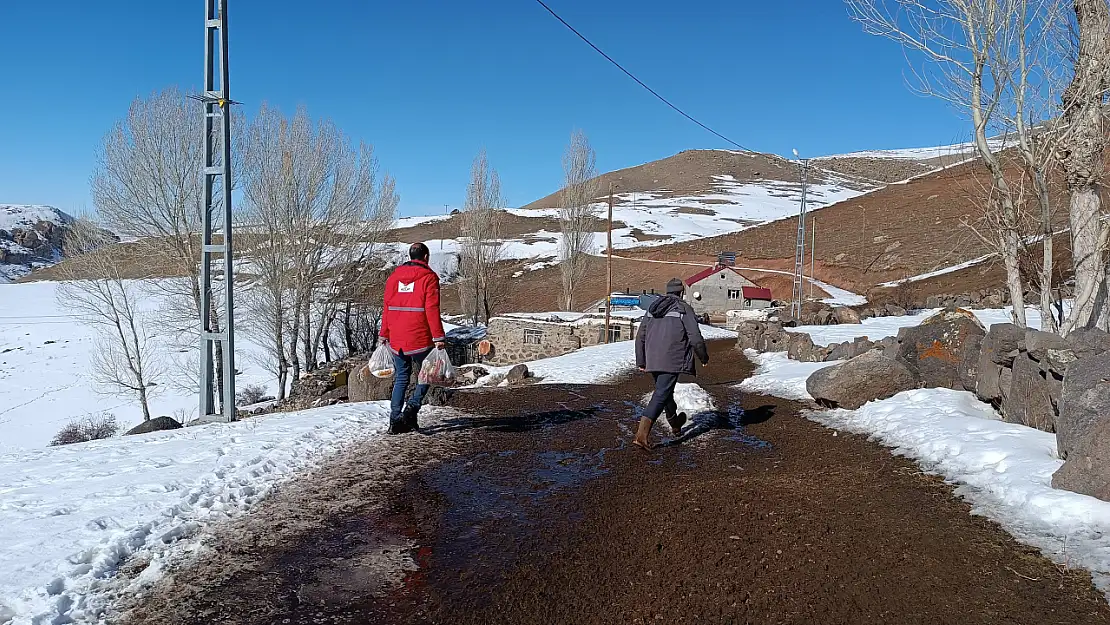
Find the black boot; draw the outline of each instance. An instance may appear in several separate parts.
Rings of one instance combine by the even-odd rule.
[[[403,414],[396,417],[391,417],[387,433],[393,435],[403,434],[409,431],[406,426],[407,425]]]
[[[674,436],[678,436],[682,427],[687,423],[687,416],[685,412],[681,412],[676,415],[667,415],[666,418]]]
[[[414,407],[406,404],[403,410],[401,418],[406,432],[419,431],[418,418],[419,407]]]

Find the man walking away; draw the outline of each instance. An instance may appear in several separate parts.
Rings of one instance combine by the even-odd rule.
[[[673,396],[680,374],[696,375],[694,356],[705,366],[709,363],[708,353],[693,309],[682,300],[685,284],[676,278],[668,282],[665,296],[660,297],[650,306],[641,323],[636,340],[636,358],[638,369],[652,373],[655,383],[655,390],[640,423],[633,443],[646,450],[651,450],[650,433],[654,423],[663,412],[676,435],[687,420],[685,413],[677,414],[677,407]]]
[[[389,434],[408,433],[418,428],[417,415],[430,386],[417,384],[411,398],[405,404],[405,398],[411,378],[418,373],[421,365],[433,347],[444,349],[445,334],[440,315],[440,298],[439,277],[429,266],[429,249],[424,243],[413,243],[409,250],[410,260],[396,268],[386,281],[380,335],[393,353],[395,382],[392,390]]]

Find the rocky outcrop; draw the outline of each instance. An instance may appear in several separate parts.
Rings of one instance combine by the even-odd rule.
[[[910,369],[925,387],[947,388],[962,390],[975,388],[974,378],[979,352],[979,341],[987,333],[974,314],[962,309],[951,308],[938,312],[915,327],[903,328],[898,334],[899,348],[896,358]]]
[[[32,269],[54,263],[61,259],[65,234],[73,218],[60,210],[47,206],[15,205],[0,204],[0,277],[15,278],[29,273]]]
[[[1060,413],[1057,419],[1057,438],[1059,455],[1067,461],[1053,476],[1052,486],[1110,500],[1110,350],[1102,354],[1076,360],[1069,369],[1062,384]]]
[[[807,381],[807,390],[819,405],[832,408],[855,409],[871,401],[889,398],[900,392],[919,387],[919,380],[909,368],[897,360],[889,358],[878,350],[873,350],[841,364],[816,371]]]

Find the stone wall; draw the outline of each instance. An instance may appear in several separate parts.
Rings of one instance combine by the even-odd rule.
[[[486,363],[500,366],[559,356],[579,349],[582,345],[582,340],[575,332],[572,325],[522,319],[494,318],[489,321],[486,338],[492,346],[491,353],[482,360]],[[525,330],[540,332],[539,343],[525,343]]]

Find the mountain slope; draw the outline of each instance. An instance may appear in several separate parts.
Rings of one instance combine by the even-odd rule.
[[[34,269],[50,265],[60,260],[62,252],[62,240],[66,227],[74,221],[73,217],[53,207],[41,205],[22,205],[0,204],[0,281],[10,281],[28,274]]]

